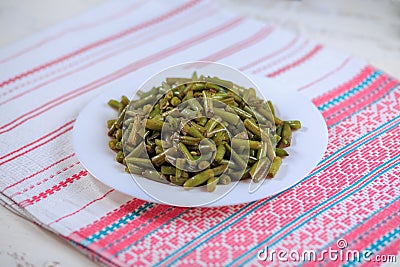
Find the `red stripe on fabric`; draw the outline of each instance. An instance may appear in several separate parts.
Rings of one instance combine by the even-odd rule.
[[[88,237],[89,237],[103,229],[114,222],[130,213],[146,203],[145,201],[135,198],[128,201],[119,207],[109,212],[97,220],[93,221],[90,225],[87,225],[76,231],[75,231],[68,236],[72,238],[77,242],[80,242]]]
[[[307,40],[302,43],[298,47],[286,54],[275,60],[271,62],[266,65],[261,66],[252,71],[252,74],[256,74],[261,72],[271,67],[281,63],[281,62],[294,56],[299,52],[304,49],[308,45],[309,41],[308,42]]]
[[[9,162],[32,151],[39,147],[40,147],[52,141],[62,135],[70,131],[74,127],[70,127],[68,128],[62,132],[39,144],[21,153],[16,155],[13,157],[6,160],[2,162],[0,162],[0,166]]]
[[[342,112],[352,105],[354,103],[360,99],[361,99],[367,95],[371,94],[371,92],[375,90],[381,86],[386,82],[387,84],[388,77],[387,75],[383,75],[381,76],[380,76],[365,88],[350,96],[346,99],[339,102],[338,104],[334,105],[326,110],[322,112],[323,117],[325,118],[329,118],[330,116],[334,116]]]
[[[273,72],[266,75],[266,77],[272,78],[277,76],[302,64],[311,58],[319,52],[323,47],[322,45],[317,45],[308,53],[299,59],[294,62],[287,65]]]
[[[15,196],[23,194],[36,187],[50,180],[66,171],[71,169],[76,166],[80,164],[79,160],[78,162],[73,163],[68,166],[66,166],[52,174],[40,181],[38,181],[23,189],[10,195],[10,198],[14,198]]]
[[[338,67],[331,71],[325,74],[319,78],[295,90],[300,91],[301,91],[310,87],[324,80],[329,77],[338,72],[344,67],[348,64],[351,58],[352,57],[347,57]]]
[[[93,200],[89,202],[77,210],[71,213],[65,215],[53,221],[46,225],[50,226],[55,223],[61,222],[60,221],[72,216],[76,214],[90,206],[96,202],[101,200],[108,196],[110,193],[116,191],[113,189],[110,190],[105,193],[105,194],[100,197]]]
[[[2,193],[8,189],[13,187],[27,180],[32,178],[37,175],[47,170],[72,157],[75,156],[75,153],[73,153],[59,160],[44,168],[28,176],[23,178],[12,184],[4,188],[1,192]]]
[[[87,170],[81,170],[80,172],[69,177],[48,189],[36,195],[29,199],[23,200],[17,204],[23,208],[27,208],[26,207],[34,204],[37,203],[58,191],[59,191],[63,188],[64,188],[78,180],[79,180],[83,177],[87,176],[88,172]]]
[[[149,20],[145,22],[141,23],[121,32],[110,36],[83,47],[75,51],[42,65],[20,74],[0,83],[0,88],[4,86],[26,77],[32,74],[41,70],[52,66],[68,59],[75,56],[97,47],[125,36],[137,31],[144,29],[155,24],[160,23],[165,20],[199,3],[201,0],[193,0],[160,16]]]
[[[200,60],[201,61],[217,61],[234,53],[252,45],[253,45],[262,40],[266,37],[270,35],[273,30],[273,28],[269,26],[265,26],[258,31],[254,34],[246,39],[232,45],[226,48],[212,54]]]
[[[53,82],[87,68],[97,63],[116,55],[129,49],[135,48],[143,44],[154,40],[164,35],[172,32],[185,26],[190,25],[187,21],[181,19],[178,23],[174,23],[172,27],[168,27],[168,30],[162,32],[162,34],[156,34],[146,39],[147,38],[140,39],[140,41],[128,46],[124,46],[120,49],[107,54],[85,64],[75,69],[62,74],[55,77],[47,81],[37,85],[32,88],[18,94],[4,101],[0,102],[0,106],[5,104],[22,96],[26,94],[34,91]],[[198,20],[206,18],[215,14],[214,12],[210,12],[204,15],[199,13],[194,16],[191,16],[189,22],[198,22]],[[17,89],[21,88],[32,83],[32,81],[26,83],[21,86],[13,88],[8,91],[3,93],[2,96],[6,95]],[[66,70],[65,66],[52,73],[51,74]],[[75,64],[71,64],[71,66],[75,66]],[[87,58],[92,58],[91,56]],[[48,75],[43,77],[50,76]]]
[[[147,249],[147,244],[159,243],[160,240],[169,240],[165,247],[162,242],[158,247],[161,250],[167,255],[171,252],[171,248],[178,250],[179,246],[183,245],[188,242],[202,232],[219,224],[223,220],[231,214],[233,215],[231,221],[241,214],[232,211],[237,211],[246,205],[241,204],[229,207],[225,206],[216,208],[209,208],[195,209],[186,213],[182,216],[179,217],[179,220],[174,220],[173,223],[164,225],[161,229],[154,233],[144,239],[142,239],[134,246],[115,257],[119,258],[120,257],[125,259],[131,255],[139,255]],[[164,229],[171,225],[173,229],[186,229],[186,234],[181,235],[177,235],[171,239],[170,234],[171,229]],[[205,226],[203,220],[196,220],[196,215],[200,216],[204,216],[215,219],[209,220]],[[183,253],[193,247],[190,244],[184,251],[180,250],[179,252]],[[246,212],[252,206],[244,208],[242,212]],[[163,263],[163,266],[167,266],[171,259],[167,260],[169,261]],[[156,225],[160,225],[157,220]],[[178,210],[183,208],[174,208]],[[203,237],[205,239],[209,234]]]
[[[63,103],[80,95],[98,88],[99,87],[126,75],[134,71],[168,56],[189,46],[208,39],[225,30],[232,28],[242,22],[243,18],[235,19],[221,26],[193,38],[161,51],[157,53],[126,66],[89,84],[81,87],[48,102],[37,108],[22,115],[10,122],[0,127],[2,129],[14,123],[28,115],[45,107],[50,106],[45,109],[28,117],[7,129],[0,132],[0,134],[11,131],[13,129],[21,125],[28,120],[36,117],[46,111],[58,106]],[[68,98],[62,99],[65,97],[73,94],[78,93]],[[56,103],[54,103],[59,100],[62,100]]]
[[[313,99],[313,103],[317,106],[319,106],[346,92],[350,89],[355,87],[359,84],[374,72],[375,70],[374,68],[370,66],[366,66],[365,68],[361,70],[359,74],[358,74],[350,80],[328,92],[324,93],[324,94]]]
[[[353,103],[349,106],[347,108],[345,111],[341,111],[339,114],[335,114],[335,116],[331,118],[326,118],[327,125],[332,125],[336,123],[349,116],[355,112],[370,104],[375,101],[375,100],[380,98],[393,88],[396,84],[398,84],[396,80],[392,80],[383,87],[378,90],[372,91],[371,95],[367,97],[366,97],[360,101],[358,100]]]
[[[28,48],[22,50],[12,55],[0,60],[0,64],[3,64],[11,60],[21,56],[52,41],[57,39],[69,33],[76,32],[98,26],[103,23],[111,21],[117,18],[120,18],[143,5],[148,2],[137,2],[121,11],[117,13],[102,19],[103,20],[88,23],[66,29],[35,44]]]
[[[299,39],[297,36],[291,40],[288,44],[281,48],[256,60],[250,63],[239,68],[239,70],[244,71],[262,62],[266,61],[275,56],[283,52],[294,45]]]
[[[125,226],[115,230],[104,238],[93,243],[88,247],[95,248],[101,248],[102,252],[105,251],[109,254],[114,254],[128,246],[137,240],[144,237],[144,236],[158,227],[166,223],[177,216],[181,213],[187,209],[183,208],[178,208],[171,207],[164,205],[156,205],[153,209],[148,211],[144,217],[140,217],[130,222]],[[157,223],[151,223],[155,220],[157,220]],[[120,242],[114,242],[118,240]],[[170,210],[167,212],[168,208]]]
[[[40,141],[50,136],[73,123],[76,120],[72,120],[64,124],[56,129],[45,135],[36,140],[21,147],[11,152],[0,157],[0,160],[5,158],[18,152]]]

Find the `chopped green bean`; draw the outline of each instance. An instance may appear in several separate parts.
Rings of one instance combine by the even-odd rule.
[[[206,170],[205,170],[195,175],[191,178],[190,178],[183,184],[184,188],[188,189],[203,184],[209,180],[210,178],[214,177],[214,174],[212,170],[210,169]]]
[[[109,148],[116,152],[116,161],[126,166],[125,171],[156,181],[189,188],[206,184],[208,191],[213,192],[218,184],[228,184],[233,180],[240,180],[250,178],[255,182],[275,176],[282,162],[282,158],[290,155],[284,148],[291,146],[292,132],[302,127],[299,120],[280,120],[271,101],[257,97],[255,88],[246,88],[216,77],[199,76],[194,72],[191,78],[169,77],[157,87],[151,88],[148,92],[137,91],[138,98],[131,100],[122,95],[119,101],[111,99],[107,104],[117,112],[116,118],[107,121],[107,133],[110,137]]]
[[[215,191],[216,187],[216,185],[217,185],[219,181],[219,177],[213,177],[209,179],[208,178],[207,185],[207,190],[208,192],[212,192]]]
[[[275,157],[273,160],[267,175],[268,178],[274,178],[279,169],[282,163],[282,159],[279,157]]]

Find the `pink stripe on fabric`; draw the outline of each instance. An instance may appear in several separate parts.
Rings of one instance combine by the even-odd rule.
[[[131,5],[116,13],[106,17],[98,21],[91,22],[77,26],[68,28],[54,35],[50,36],[45,39],[40,41],[29,47],[7,57],[3,59],[0,59],[0,64],[3,64],[7,62],[23,55],[52,41],[56,40],[61,37],[69,33],[77,32],[95,27],[107,22],[123,17],[130,12],[142,6],[148,2],[143,1],[142,2],[138,2]]]
[[[69,237],[78,243],[96,233],[114,222],[130,213],[134,210],[146,203],[145,201],[138,199],[134,198],[134,199],[128,201],[114,210],[109,212],[105,215],[89,224],[70,234]]]
[[[130,222],[126,225],[118,229],[105,237],[106,238],[100,239],[97,243],[89,245],[91,247],[100,249],[108,254],[114,254],[130,245],[136,241],[144,237],[148,233],[154,230],[161,225],[163,225],[180,214],[187,209],[183,208],[174,208],[163,205],[158,205],[147,212],[145,217],[141,217],[135,220]],[[119,242],[115,243],[111,246],[108,245],[116,241],[116,240],[120,240]],[[133,231],[136,227],[140,230]],[[157,223],[153,222],[157,219]],[[166,211],[167,209],[171,209],[167,212]],[[162,216],[158,215],[162,214]]]
[[[8,189],[13,187],[27,180],[32,178],[37,175],[53,167],[58,165],[58,164],[63,162],[66,160],[75,156],[75,153],[73,153],[59,160],[44,168],[28,176],[23,178],[12,184],[5,187],[1,192],[2,193]]]
[[[357,101],[352,103],[350,107],[349,105],[346,110],[340,113],[334,117],[332,118],[327,118],[327,122],[331,125],[336,123],[349,116],[355,112],[370,104],[376,100],[380,98],[393,88],[393,87],[397,85],[399,83],[395,80],[392,80],[383,87],[378,90],[372,91],[372,95],[370,95],[364,99],[361,99],[361,101],[357,100]]]
[[[254,61],[239,68],[240,71],[244,71],[248,69],[253,67],[258,64],[266,61],[283,52],[293,46],[299,39],[299,38],[300,37],[296,36],[286,45],[273,52],[263,56]]]
[[[23,194],[36,187],[46,182],[67,171],[80,164],[79,160],[78,162],[73,163],[65,167],[63,167],[54,173],[45,178],[40,181],[37,181],[29,186],[22,189],[21,190],[10,195],[10,198],[14,198],[15,196]]]
[[[117,256],[128,261],[131,254],[141,255],[147,248],[147,244],[159,244],[158,249],[168,255],[171,248],[176,249],[195,238],[200,233],[208,229],[209,228],[219,224],[219,222],[227,217],[231,214],[234,214],[232,220],[241,215],[235,212],[245,205],[237,205],[229,207],[226,206],[217,208],[211,208],[193,209],[189,212],[182,215],[179,220],[174,220],[173,222],[166,225],[160,230],[142,240],[129,250]],[[196,220],[202,216],[215,219],[208,221],[206,226],[202,220]],[[169,232],[171,231],[171,227],[180,233],[179,235],[175,235],[171,240]],[[133,264],[135,265],[146,264],[138,260]],[[168,243],[159,243],[159,240],[168,240]],[[252,207],[247,207],[241,212],[245,212]],[[169,261],[163,263],[163,267],[167,265]],[[193,247],[191,245],[186,249],[188,250]],[[177,210],[182,208],[173,208]]]
[[[370,66],[366,66],[361,72],[349,81],[348,81],[341,85],[320,96],[313,99],[313,103],[317,106],[319,106],[346,92],[350,89],[355,87],[359,84],[374,72],[375,70],[374,68]]]
[[[59,137],[64,134],[70,131],[73,127],[72,126],[57,134],[53,136],[49,139],[21,153],[16,155],[13,157],[6,160],[2,162],[0,162],[0,166],[7,163],[12,161],[17,158],[26,154],[48,143]],[[35,143],[37,143],[36,141]]]
[[[275,77],[296,67],[297,67],[310,59],[318,53],[324,47],[321,45],[317,45],[308,53],[299,59],[294,62],[287,65],[273,72],[266,75],[264,76],[271,78]]]
[[[340,70],[348,64],[351,58],[352,57],[347,57],[338,67],[327,73],[315,80],[295,90],[300,91],[301,91],[313,86],[333,75],[340,71]]]
[[[105,44],[125,36],[137,31],[141,30],[170,18],[171,17],[192,7],[200,2],[200,0],[193,0],[160,16],[149,20],[143,23],[137,25],[121,32],[110,36],[85,46],[75,51],[42,65],[34,68],[30,70],[8,79],[0,83],[0,88],[4,86],[26,77],[41,70],[52,66],[89,50]]]
[[[26,94],[34,91],[42,87],[60,79],[68,76],[72,74],[76,73],[104,60],[112,57],[126,51],[126,50],[135,48],[147,42],[151,42],[160,37],[170,33],[176,30],[182,29],[185,26],[191,25],[191,23],[197,22],[201,19],[203,19],[216,14],[210,10],[211,11],[204,15],[199,13],[198,12],[195,16],[191,16],[189,22],[185,20],[181,20],[159,34],[155,34],[147,38],[143,38],[136,42],[124,46],[118,45],[122,47],[121,48],[106,54],[85,64],[80,66],[74,70],[68,71],[49,80],[41,83],[8,99],[4,101],[0,102],[0,106],[5,104],[22,96]],[[19,85],[1,94],[4,96],[16,90],[24,87],[44,78],[50,77],[52,75],[61,72],[66,71],[69,67],[73,67],[80,64],[81,62],[87,60],[86,58],[78,60],[80,61],[75,64],[72,63],[67,66],[62,66],[62,67],[34,80],[29,81],[21,85]],[[88,55],[87,59],[91,59],[96,55],[101,55],[105,51],[101,51],[92,55]],[[116,46],[111,48],[118,47]]]
[[[242,22],[243,18],[231,20],[231,21],[200,35],[168,48],[150,56],[142,59],[126,66],[87,85],[81,87],[52,100],[37,108],[22,115],[10,122],[0,127],[2,129],[12,124],[14,124],[9,128],[0,132],[0,134],[11,131],[13,129],[21,125],[25,122],[55,107],[59,107],[63,103],[78,96],[98,88],[99,87],[124,76],[143,67],[175,53],[183,49],[202,41],[204,41],[218,34],[223,31],[227,30],[236,26]],[[19,120],[34,112],[44,108],[45,106],[47,108],[20,121]],[[73,95],[67,98],[64,97],[71,95]],[[58,103],[54,102],[60,100]]]
[[[290,58],[294,56],[299,52],[303,50],[308,45],[309,41],[306,40],[299,46],[292,51],[291,51],[287,54],[286,54],[271,62],[266,65],[261,66],[252,71],[252,74],[256,74],[261,72],[276,65],[281,63],[281,62]]]
[[[87,176],[88,173],[87,170],[82,170],[78,173],[76,173],[48,189],[34,196],[29,199],[25,199],[17,204],[23,208],[25,208],[39,202],[44,199],[57,192],[78,180],[79,180],[83,177]]]
[[[248,38],[234,44],[226,48],[216,52],[208,56],[201,59],[200,61],[217,61],[230,55],[234,54],[235,52],[243,50],[243,49],[253,45],[257,43],[267,37],[272,33],[273,29],[273,28],[269,26],[265,26],[258,31],[253,35]]]
[[[322,114],[324,118],[328,118],[344,110],[348,107],[353,103],[369,94],[378,88],[386,81],[387,81],[388,77],[387,75],[384,75],[380,76],[365,88],[348,97],[348,98],[339,102],[338,104],[334,105],[330,108],[322,112]]]
[[[77,214],[78,213],[87,208],[96,202],[101,200],[107,197],[110,193],[114,192],[114,189],[108,190],[105,194],[98,198],[94,199],[91,201],[87,203],[83,206],[77,210],[71,213],[65,215],[47,224],[49,226],[50,226],[55,223],[57,223],[67,218]]]

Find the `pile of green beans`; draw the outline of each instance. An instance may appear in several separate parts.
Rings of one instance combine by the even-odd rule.
[[[125,95],[119,100],[110,100],[107,104],[119,113],[115,119],[108,120],[109,147],[116,152],[116,161],[126,166],[125,170],[131,173],[141,175],[149,179],[188,188],[205,185],[208,191],[214,191],[217,184],[224,184],[243,179],[252,179],[255,183],[265,178],[274,178],[282,162],[282,158],[289,155],[285,149],[291,145],[292,131],[301,128],[301,122],[296,120],[284,121],[277,117],[272,103],[259,98],[253,88],[245,88],[216,77],[198,77],[195,72],[191,78],[168,78],[161,85],[145,92],[137,91],[138,99],[130,101]],[[162,134],[169,126],[172,134]],[[243,129],[239,130],[238,124],[243,124]]]

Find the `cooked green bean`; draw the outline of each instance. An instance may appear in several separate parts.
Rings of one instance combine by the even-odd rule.
[[[268,172],[267,177],[270,178],[276,177],[275,176],[279,169],[282,163],[282,159],[279,157],[275,157],[273,160]]]
[[[291,128],[289,124],[285,122],[283,125],[282,136],[282,138],[279,143],[279,148],[285,148],[290,146],[291,144],[292,132]]]
[[[192,100],[188,101],[189,106],[194,110],[197,111],[197,112],[202,110],[202,107],[200,103],[195,99],[190,99]],[[191,92],[193,93],[192,90]]]
[[[256,136],[261,137],[261,131],[259,127],[249,119],[245,119],[244,121],[244,125],[248,130],[256,135]]]
[[[266,157],[264,157],[260,159],[255,163],[254,163],[249,172],[251,177],[254,182],[258,182],[262,179],[265,178],[268,172],[271,161]]]
[[[222,109],[216,108],[214,110],[215,115],[216,115],[222,118],[222,120],[223,120],[233,125],[237,125],[240,119],[237,115],[232,112],[228,112]]]
[[[176,168],[172,166],[168,166],[164,165],[162,166],[161,167],[161,173],[165,175],[171,175],[176,173]]]
[[[296,130],[301,128],[301,122],[298,120],[289,120],[291,121],[286,121],[284,122],[290,125],[291,129]]]
[[[140,166],[146,168],[150,168],[148,167],[152,166],[151,161],[148,159],[141,158],[127,157],[126,160],[126,162],[136,166]]]
[[[208,120],[205,126],[206,132],[209,133],[213,131],[216,126],[220,123],[220,119],[218,118],[214,119],[212,118]]]
[[[108,120],[107,123],[107,128],[110,129],[115,122],[117,120],[114,119],[110,119],[112,120]]]
[[[153,118],[154,119],[147,119],[146,122],[146,128],[153,130],[161,131],[164,123],[163,121]]]
[[[249,113],[237,107],[234,106],[230,107],[230,108],[237,113],[237,115],[243,119],[250,118],[252,118],[252,114]]]
[[[157,87],[151,88],[148,92],[137,91],[138,98],[130,101],[126,96],[121,96],[120,101],[111,99],[107,104],[118,113],[117,117],[107,121],[108,134],[111,138],[108,145],[116,154],[116,161],[126,166],[126,171],[156,181],[190,188],[206,184],[208,192],[213,192],[218,184],[226,185],[233,181],[250,178],[256,183],[267,177],[271,178],[275,176],[282,162],[282,157],[286,157],[290,154],[284,149],[291,145],[292,131],[302,128],[299,120],[283,120],[279,118],[271,101],[257,97],[255,89],[243,87],[217,77],[207,77],[193,73],[192,78],[169,77]]]
[[[225,145],[223,144],[219,144],[221,145],[218,145],[215,157],[215,161],[219,163],[221,163],[221,162],[225,155],[226,151]]]
[[[272,115],[276,116],[275,115],[275,110],[273,105],[271,101],[269,100],[268,99],[267,103],[272,113]]]
[[[159,171],[154,170],[150,170],[146,169],[142,174],[144,177],[154,181],[166,183],[167,182],[163,175],[158,172]]]
[[[246,162],[233,150],[229,144],[225,143],[225,147],[230,153],[233,159],[233,161],[237,163],[239,168],[244,168],[246,166]]]
[[[179,98],[175,96],[175,97],[172,98],[170,102],[171,102],[171,105],[175,107],[179,105],[181,103],[181,99],[179,99]]]
[[[218,176],[224,173],[227,168],[227,165],[221,165],[212,169],[214,173],[215,176]]]
[[[170,176],[170,180],[172,184],[179,186],[182,186],[187,180],[188,179],[181,177],[182,178],[178,178],[174,176]]]
[[[128,163],[127,162],[127,166],[125,170],[126,172],[141,175],[143,173],[144,169],[138,166]]]
[[[260,149],[262,146],[262,142],[260,141],[249,140],[236,138],[233,138],[232,140],[232,144],[235,146],[249,146],[250,149]]]
[[[187,159],[193,161],[194,161],[194,159],[192,155],[188,149],[185,145],[186,144],[180,143],[179,142],[179,146],[178,144],[180,150],[182,153],[186,158]]]
[[[165,151],[161,152],[163,153],[158,154],[151,158],[151,162],[157,166],[158,166],[162,165],[165,161],[165,157],[166,157],[167,150]]]
[[[221,174],[223,175],[219,176],[219,183],[225,185],[229,184],[231,182],[231,178],[226,174]]]
[[[207,191],[209,192],[213,192],[216,188],[217,183],[218,185],[219,177],[213,177],[209,179],[208,178],[207,185]]]
[[[275,150],[275,154],[280,157],[282,157],[289,156],[288,152],[285,150],[280,148],[276,148]]]
[[[201,138],[189,136],[182,136],[180,135],[178,139],[180,142],[186,145],[197,145],[201,140]]]
[[[214,176],[214,172],[210,169],[203,171],[195,175],[191,178],[190,178],[185,182],[183,186],[187,189],[200,185],[204,183]]]
[[[187,122],[189,123],[185,123],[182,129],[183,132],[193,137],[202,138],[204,137],[202,133],[196,128],[192,125],[191,121]]]
[[[124,95],[121,97],[121,101],[120,102],[123,107],[127,106],[130,102],[129,98]]]
[[[113,150],[117,149],[116,148],[116,143],[119,142],[115,139],[111,140],[109,142],[109,147]]]
[[[109,106],[117,111],[120,111],[118,110],[120,109],[122,105],[119,101],[112,99],[108,101],[108,104]]]

